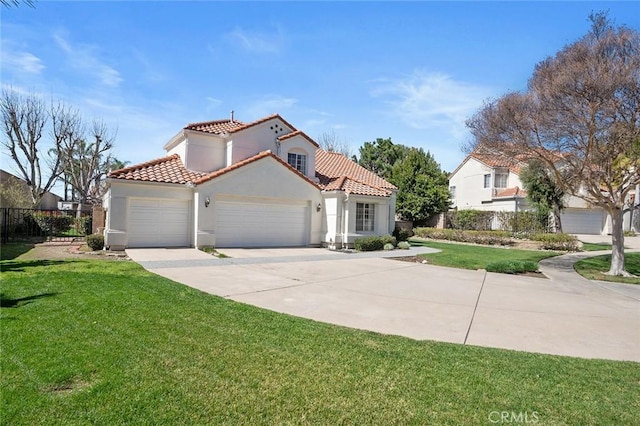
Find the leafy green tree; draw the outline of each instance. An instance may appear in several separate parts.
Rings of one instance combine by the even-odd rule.
[[[405,156],[394,164],[391,170],[389,181],[398,187],[396,206],[396,212],[403,218],[417,222],[425,221],[434,215],[448,210],[449,204],[448,176],[442,170],[431,154],[420,148],[409,148],[403,147],[407,150]]]
[[[565,195],[562,189],[556,183],[552,175],[545,166],[543,162],[534,159],[527,164],[522,170],[520,176],[524,188],[527,192],[527,197],[537,209],[540,214],[544,214],[553,213],[556,232],[562,232],[562,228],[560,214],[564,207],[564,199]]]
[[[400,144],[394,144],[390,138],[385,139],[381,138],[377,138],[374,142],[365,142],[363,146],[359,148],[360,157],[358,161],[358,164],[386,179],[389,179],[392,169],[397,162],[401,160],[407,155],[409,148]]]

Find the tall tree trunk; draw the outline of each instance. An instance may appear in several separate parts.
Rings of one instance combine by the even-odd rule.
[[[623,210],[619,208],[614,208],[609,211],[612,221],[612,250],[610,270],[607,273],[607,275],[622,276],[627,276],[629,275],[625,270],[624,241],[623,226]]]
[[[554,205],[553,208],[555,231],[557,233],[562,233],[563,231],[561,222],[560,211],[559,207],[556,205]]]

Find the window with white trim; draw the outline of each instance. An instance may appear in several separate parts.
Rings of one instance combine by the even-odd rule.
[[[495,184],[495,188],[507,188],[508,184],[508,172],[500,172],[496,171],[495,174],[495,180],[494,178]]]
[[[456,186],[450,186],[449,189],[450,195],[450,199],[455,199],[456,197]]]
[[[491,174],[484,174],[484,188],[491,188]]]
[[[293,167],[305,175],[306,173],[307,156],[305,154],[293,153],[288,153],[288,163]]]
[[[375,217],[375,204],[369,203],[356,203],[356,232],[370,232],[374,231]]]

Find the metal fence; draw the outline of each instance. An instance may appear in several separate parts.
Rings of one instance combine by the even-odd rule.
[[[81,218],[76,218],[76,211],[70,211],[29,209],[8,208],[0,208],[0,242],[4,244],[11,242],[37,242],[53,240],[70,241],[81,239],[86,235],[91,233],[92,227],[92,217],[91,212],[82,212]]]

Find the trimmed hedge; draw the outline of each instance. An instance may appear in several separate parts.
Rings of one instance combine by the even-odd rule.
[[[415,228],[414,235],[418,237],[432,239],[472,243],[486,245],[500,245],[505,246],[515,244],[511,237],[511,233],[507,231],[470,231],[451,229],[425,228]]]
[[[377,251],[385,249],[385,245],[391,245],[391,249],[396,246],[397,243],[396,238],[390,235],[386,235],[384,236],[372,236],[359,238],[354,241],[354,246],[357,251]]]
[[[569,234],[558,233],[554,234],[536,234],[531,237],[532,240],[542,242],[542,248],[547,250],[566,251],[579,251],[581,247],[581,243],[576,236]]]
[[[485,268],[488,272],[494,272],[511,274],[515,274],[531,272],[538,272],[538,266],[536,262],[530,261],[506,260],[501,261],[493,262],[487,265]]]

